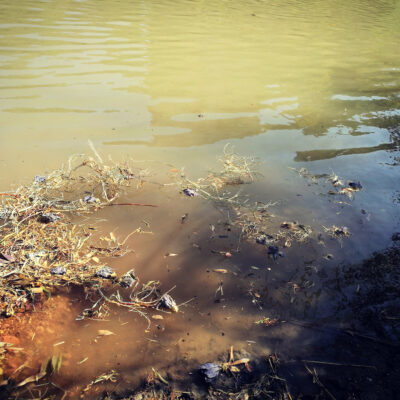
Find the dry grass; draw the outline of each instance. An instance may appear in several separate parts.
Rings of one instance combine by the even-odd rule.
[[[108,280],[98,275],[98,271],[108,266],[101,260],[105,257],[117,257],[125,254],[124,245],[127,239],[119,241],[111,232],[108,236],[94,238],[93,231],[84,225],[76,222],[78,215],[93,213],[101,208],[111,205],[121,194],[124,188],[135,182],[139,187],[142,183],[142,171],[134,171],[127,165],[114,164],[108,165],[104,164],[101,159],[85,158],[81,156],[72,156],[68,162],[67,166],[53,172],[46,176],[36,176],[30,185],[20,186],[14,193],[1,193],[0,214],[0,235],[2,239],[0,246],[0,314],[11,317],[18,310],[23,311],[30,300],[44,292],[48,293],[52,286],[71,284],[79,285],[100,286]]]

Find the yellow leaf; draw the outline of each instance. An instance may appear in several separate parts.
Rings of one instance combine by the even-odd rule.
[[[108,330],[98,330],[98,335],[101,336],[107,336],[114,335],[116,334]]]

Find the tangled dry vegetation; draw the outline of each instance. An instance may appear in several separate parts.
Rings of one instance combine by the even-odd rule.
[[[181,184],[186,195],[192,197],[198,195],[215,203],[221,210],[225,211],[228,220],[240,229],[240,239],[244,238],[264,245],[280,243],[289,248],[293,242],[306,242],[312,233],[311,227],[295,222],[282,222],[279,232],[271,233],[271,219],[275,216],[270,212],[270,208],[278,203],[259,201],[251,201],[250,197],[243,193],[241,189],[234,191],[234,187],[254,182],[261,175],[258,171],[259,160],[255,157],[243,156],[236,154],[233,147],[229,144],[224,147],[223,156],[219,159],[222,169],[218,172],[210,172],[207,176],[196,181],[191,179],[184,175]]]
[[[139,187],[142,183],[142,171],[134,171],[127,165],[105,165],[99,155],[97,160],[80,156],[72,156],[66,166],[45,176],[36,176],[30,184],[20,187],[12,193],[1,193],[0,202],[0,314],[7,316],[28,309],[35,298],[50,293],[53,286],[70,284],[100,287],[110,281],[126,284],[126,276],[117,281],[115,274],[104,262],[108,257],[118,257],[125,254],[124,246],[127,239],[119,241],[112,232],[106,237],[98,237],[93,228],[77,223],[77,216],[93,213],[101,208],[116,204],[115,200],[120,196],[125,187],[131,186],[133,182]],[[131,306],[154,306],[154,301],[140,303],[140,299],[130,297],[129,302]],[[146,287],[153,293],[157,281]],[[129,284],[133,284],[133,278]],[[140,288],[139,292],[144,295]]]
[[[240,197],[239,193],[232,193],[226,188],[233,185],[240,185],[254,182],[259,174],[257,171],[258,160],[254,157],[241,156],[235,153],[233,148],[229,145],[225,145],[223,152],[223,156],[219,161],[223,168],[218,172],[211,172],[205,177],[195,181],[184,175],[182,185],[186,187],[190,187],[188,195],[199,195],[207,199],[212,200],[218,203],[235,205],[240,203]]]

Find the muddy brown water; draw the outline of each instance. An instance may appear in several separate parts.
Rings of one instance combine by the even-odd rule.
[[[178,314],[166,314],[163,321],[153,321],[151,332],[145,332],[147,322],[133,313],[114,309],[109,322],[75,321],[76,316],[86,304],[81,292],[61,293],[45,305],[46,322],[32,316],[38,328],[19,332],[19,341],[29,354],[17,361],[32,363],[19,373],[26,376],[54,353],[63,353],[62,374],[55,380],[73,398],[96,376],[113,368],[122,375],[111,388],[133,388],[154,368],[165,374],[184,375],[201,362],[212,361],[231,346],[260,355],[276,352],[287,358],[301,357],[328,338],[290,322],[270,329],[253,323],[264,316],[293,321],[328,321],[332,329],[344,326],[335,317],[337,298],[358,287],[332,289],[328,283],[342,263],[356,263],[391,244],[391,234],[399,229],[397,156],[400,137],[392,134],[400,119],[399,2],[393,1],[271,1],[104,1],[2,1],[0,5],[0,164],[0,189],[5,191],[57,167],[73,153],[91,153],[87,141],[91,140],[103,157],[120,161],[128,159],[149,170],[155,181],[172,168],[184,168],[190,176],[202,177],[211,169],[218,169],[218,159],[227,143],[234,145],[238,154],[259,156],[261,177],[252,184],[242,188],[254,201],[277,202],[270,212],[276,215],[273,230],[282,220],[296,220],[313,228],[312,239],[305,245],[293,244],[276,263],[267,257],[265,249],[251,242],[239,244],[236,230],[227,231],[227,217],[205,199],[184,197],[176,186],[161,187],[150,184],[126,195],[126,200],[159,204],[156,209],[117,207],[104,210],[97,217],[107,219],[99,226],[122,237],[147,221],[154,235],[135,235],[128,243],[133,253],[111,264],[120,274],[134,267],[141,280],[158,279],[180,304],[194,297]],[[289,168],[307,168],[312,174],[337,174],[344,179],[360,181],[364,188],[351,199],[326,195],[331,186],[322,178],[315,184]],[[352,235],[341,243],[326,236],[323,226],[347,226]],[[108,329],[116,334],[95,340],[98,329]],[[231,251],[233,256],[227,259],[210,251]],[[215,268],[228,269],[228,274],[214,273]],[[215,293],[223,281],[224,296]],[[182,214],[189,213],[188,221],[181,225]],[[335,257],[330,261],[323,258],[328,252]],[[177,253],[177,257],[163,257],[167,253]],[[213,238],[210,225],[217,227]],[[302,288],[294,291],[293,282]]]

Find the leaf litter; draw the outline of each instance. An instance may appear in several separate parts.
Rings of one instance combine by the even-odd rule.
[[[31,183],[17,188],[13,193],[3,193],[0,199],[0,260],[2,267],[0,273],[0,314],[11,317],[15,312],[24,311],[29,303],[42,293],[49,293],[56,286],[75,285],[87,287],[99,292],[101,300],[95,308],[99,309],[104,301],[110,301],[101,292],[102,286],[119,284],[124,287],[132,287],[137,277],[131,271],[119,279],[114,271],[101,260],[105,258],[120,257],[128,253],[125,244],[128,238],[135,233],[145,233],[140,227],[121,240],[112,232],[105,236],[93,235],[93,228],[77,222],[80,216],[92,214],[103,208],[114,204],[126,188],[135,184],[142,187],[144,172],[140,170],[133,170],[127,163],[106,165],[96,151],[96,159],[79,155],[71,156],[66,165],[46,176],[36,176]],[[162,296],[156,290],[159,284],[157,281],[151,281],[138,290],[138,283],[135,287],[138,293],[131,295],[130,302],[124,302],[120,296],[116,295],[112,302],[132,308],[156,307]]]

